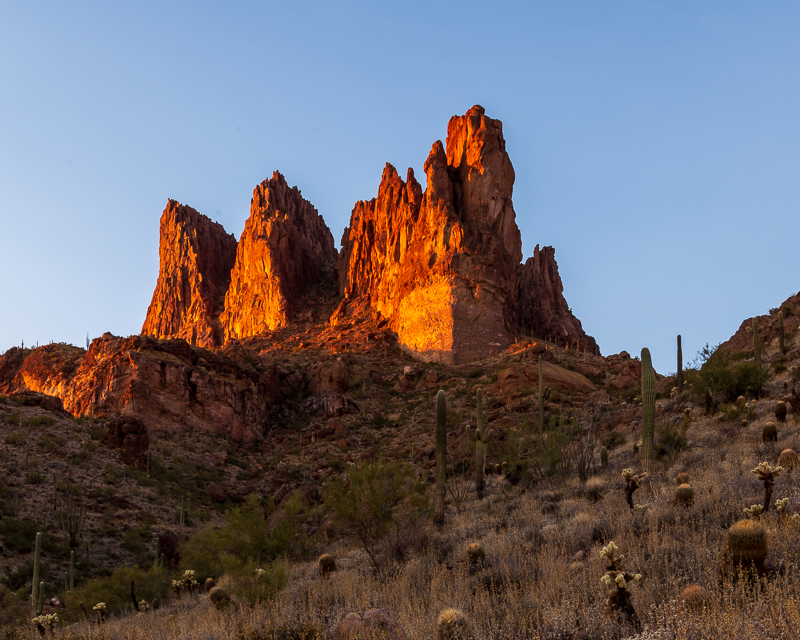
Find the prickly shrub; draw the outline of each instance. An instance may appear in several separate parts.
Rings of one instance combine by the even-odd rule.
[[[466,616],[461,610],[453,608],[449,608],[442,611],[437,619],[435,631],[436,640],[466,640],[470,637],[468,620]]]
[[[319,572],[321,577],[327,577],[337,570],[335,559],[331,555],[326,553],[320,556],[318,563],[319,563]]]
[[[675,504],[687,507],[694,505],[694,490],[687,482],[678,486],[675,493],[674,500]]]

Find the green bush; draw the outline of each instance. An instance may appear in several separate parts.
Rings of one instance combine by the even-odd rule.
[[[132,608],[130,593],[131,579],[135,582],[136,599],[149,601],[157,597],[163,600],[171,589],[171,577],[163,568],[152,568],[146,571],[138,568],[117,568],[110,576],[89,580],[64,597],[67,608],[66,618],[70,623],[83,617],[78,603],[83,602],[90,611],[97,602],[105,602],[109,614]]]
[[[27,439],[27,434],[22,431],[16,431],[6,435],[4,440],[6,444],[15,445],[19,445],[24,444]]]
[[[733,356],[723,349],[706,347],[707,357],[700,370],[686,370],[686,379],[701,401],[706,387],[713,393],[723,396],[724,401],[731,402],[740,396],[759,396],[769,377],[768,371],[765,367],[760,368],[753,362],[742,361]]]
[[[41,415],[28,419],[27,422],[29,426],[50,426],[55,423],[55,419],[51,416],[45,415]]]
[[[226,572],[226,567],[242,566],[251,561],[257,566],[262,566],[279,557],[287,556],[304,557],[310,545],[308,538],[301,533],[300,526],[308,513],[299,495],[283,504],[280,512],[275,513],[270,523],[267,513],[258,496],[252,495],[243,506],[230,508],[225,514],[226,523],[218,529],[209,524],[191,536],[187,543],[181,547],[181,569],[195,569],[203,579],[210,577],[218,577]]]
[[[244,599],[251,605],[268,601],[288,584],[288,572],[285,566],[279,562],[274,562],[261,567],[252,559],[245,561],[230,555],[224,555],[222,561],[224,572],[230,579],[230,593]]]
[[[602,444],[609,450],[613,450],[618,447],[624,445],[626,441],[625,435],[615,430],[613,430],[608,433],[602,438]]]

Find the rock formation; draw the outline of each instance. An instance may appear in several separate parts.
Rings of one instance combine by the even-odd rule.
[[[455,116],[449,121],[446,152],[440,141],[435,142],[424,166],[428,184],[424,193],[410,168],[405,183],[392,165],[386,165],[376,199],[357,203],[342,239],[339,260],[340,293],[345,297],[330,321],[339,325],[347,316],[369,311],[387,320],[405,350],[422,360],[455,363],[471,360],[505,348],[512,340],[510,331],[533,321],[549,331],[567,331],[567,336],[559,335],[574,345],[576,340],[589,341],[563,300],[555,262],[530,267],[531,274],[519,265],[522,258],[520,235],[511,198],[515,174],[506,150],[500,121],[486,117],[483,108],[476,105],[463,116]],[[532,286],[545,288],[517,291],[518,269]],[[542,316],[549,309],[560,315],[552,318]],[[539,303],[539,294],[549,299]],[[524,312],[517,307],[521,300]]]
[[[222,345],[222,334],[219,318],[235,261],[237,244],[233,235],[226,233],[223,227],[191,208],[170,199],[161,217],[159,252],[160,266],[157,284],[141,333],[158,338],[182,338],[192,345],[208,348]]]
[[[534,255],[519,267],[514,294],[517,326],[522,330],[532,332],[535,336],[597,354],[598,348],[594,338],[586,335],[579,320],[573,315],[563,295],[563,288],[555,258],[555,251],[553,247],[544,247],[540,250],[538,244],[534,251]]]
[[[261,440],[269,409],[277,392],[276,372],[271,368],[261,367],[262,371],[252,366],[252,360],[241,363],[229,355],[192,347],[182,340],[158,340],[144,336],[122,338],[106,334],[92,342],[88,351],[64,345],[49,345],[32,351],[24,358],[20,358],[19,350],[11,349],[0,357],[0,392],[11,393],[26,389],[60,397],[65,409],[76,416],[92,413],[109,415],[117,413],[136,417],[137,423],[152,431],[197,431],[220,435],[229,434],[232,438],[246,442]]]
[[[257,335],[266,331],[286,326],[292,316],[292,302],[305,287],[319,276],[324,263],[335,261],[337,254],[330,231],[312,204],[305,200],[296,187],[289,187],[284,177],[278,172],[274,172],[272,178],[264,181],[254,190],[251,202],[251,211],[238,245],[230,286],[225,297],[225,309],[221,317],[225,341]]]

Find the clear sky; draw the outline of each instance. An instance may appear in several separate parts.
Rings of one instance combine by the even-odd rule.
[[[338,243],[355,201],[375,197],[385,161],[419,176],[432,142],[445,137],[448,118],[481,103],[490,117],[501,119],[516,177],[514,203],[526,258],[537,244],[554,246],[567,301],[605,354],[650,348],[659,372],[675,371],[675,334],[682,333],[686,361],[705,344],[725,341],[746,317],[767,311],[800,289],[800,2],[613,1],[439,2],[46,2],[9,0],[0,4],[0,348],[61,340],[79,345],[107,331],[125,336],[140,331],[157,278],[159,217],[169,197],[190,205],[240,236],[254,186],[277,169],[319,209]]]

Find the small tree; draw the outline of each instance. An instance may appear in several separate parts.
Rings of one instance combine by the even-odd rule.
[[[349,471],[349,485],[339,478],[333,480],[326,485],[324,492],[326,506],[335,512],[338,521],[348,535],[355,537],[362,545],[377,574],[384,574],[386,569],[379,554],[379,544],[383,537],[391,532],[398,538],[405,524],[413,523],[427,503],[421,494],[422,486],[412,476],[410,469],[399,461],[389,463],[379,460],[375,462],[367,462],[351,467]]]

